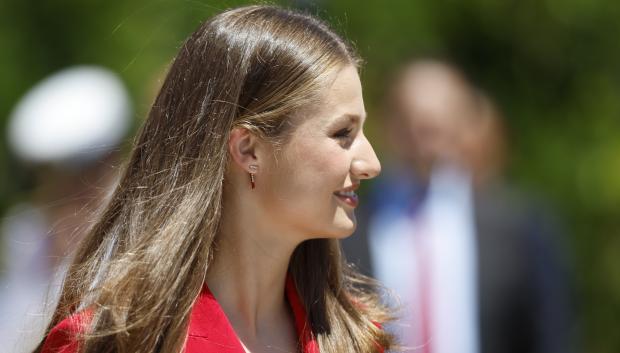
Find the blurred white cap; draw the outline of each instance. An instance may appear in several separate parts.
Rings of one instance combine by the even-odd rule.
[[[81,164],[96,160],[120,144],[130,126],[130,102],[128,94],[121,80],[115,73],[103,68],[92,66],[78,66],[62,70],[46,78],[32,88],[17,104],[9,118],[8,131],[9,144],[17,156],[26,162],[39,163]]]

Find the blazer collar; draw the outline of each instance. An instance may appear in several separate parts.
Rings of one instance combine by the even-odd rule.
[[[240,352],[244,352],[239,340],[223,310],[206,284],[205,284],[194,306],[190,315],[190,322],[188,332],[188,336],[199,337],[207,341],[209,345],[215,345],[221,347],[223,351]],[[318,344],[310,327],[305,309],[290,275],[286,277],[285,294],[294,317],[296,330],[301,348],[301,353],[319,353]]]

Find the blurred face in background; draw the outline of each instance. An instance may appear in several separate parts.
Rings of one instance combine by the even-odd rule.
[[[433,167],[440,163],[456,164],[467,167],[467,141],[472,142],[472,126],[479,112],[473,91],[459,73],[446,65],[432,62],[415,63],[403,72],[393,93],[392,106],[393,115],[390,126],[390,137],[393,147],[404,163],[411,167],[423,182],[428,181]]]

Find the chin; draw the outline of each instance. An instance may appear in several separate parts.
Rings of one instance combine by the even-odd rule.
[[[349,232],[344,233],[341,235],[333,238],[336,239],[344,239],[349,237],[352,236],[355,230],[355,227]]]
[[[355,217],[352,219],[348,217],[344,219],[337,219],[333,227],[334,231],[329,233],[333,235],[329,237],[331,238],[342,239],[351,236],[354,232],[356,230],[357,224]]]
[[[314,219],[322,219],[322,221],[314,223],[311,231],[310,231],[305,234],[312,235],[307,239],[317,238],[340,239],[346,238],[352,235],[356,229],[357,225],[357,221],[354,212],[352,212],[341,208],[335,210],[335,212],[326,217],[326,215],[322,215]]]

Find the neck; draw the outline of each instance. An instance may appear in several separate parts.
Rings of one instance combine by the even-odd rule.
[[[206,278],[209,287],[236,330],[242,331],[244,336],[258,337],[262,331],[269,331],[272,323],[280,322],[289,315],[289,307],[285,300],[284,289],[290,258],[297,244],[291,241],[285,241],[286,236],[254,220],[255,216],[249,214],[244,216],[242,212],[234,212],[234,219],[222,218],[222,226],[217,242],[214,259],[209,268]]]

